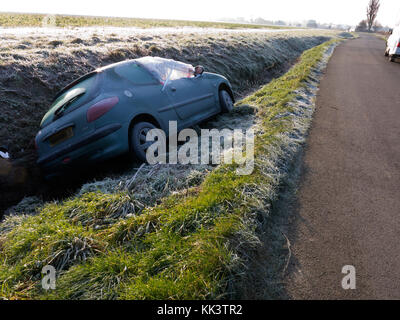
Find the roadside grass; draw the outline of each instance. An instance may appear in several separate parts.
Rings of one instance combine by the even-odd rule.
[[[60,203],[45,204],[38,215],[14,221],[10,218],[6,222],[14,225],[0,234],[0,296],[9,299],[182,299],[228,299],[242,297],[240,282],[246,275],[247,266],[260,243],[259,235],[264,228],[296,150],[302,142],[289,137],[298,134],[295,120],[301,117],[290,103],[295,97],[298,89],[306,86],[306,81],[313,69],[323,57],[325,51],[338,40],[331,40],[304,52],[296,65],[281,77],[274,80],[238,104],[256,108],[255,170],[249,176],[238,176],[235,171],[238,165],[222,165],[207,175],[202,183],[162,199],[158,205],[137,210],[132,194],[122,191],[112,194],[90,192]],[[40,288],[41,267],[52,262],[58,271],[57,289],[47,293]]]
[[[374,34],[376,37],[385,41],[387,41],[390,36],[391,35],[379,33],[374,33]]]
[[[353,39],[358,38],[358,34],[354,32],[341,32],[340,34],[339,32],[337,36],[340,38],[347,39]]]
[[[277,26],[250,24],[233,23],[225,22],[211,22],[197,21],[179,20],[157,19],[129,18],[110,17],[63,15],[55,15],[55,27],[79,27],[102,26],[127,27],[148,28],[173,27],[187,27],[210,28],[237,29],[247,28],[248,29],[289,29],[294,28],[287,26]],[[44,19],[48,15],[42,14],[8,13],[0,13],[0,27],[41,27]],[[47,23],[50,22],[48,18]]]

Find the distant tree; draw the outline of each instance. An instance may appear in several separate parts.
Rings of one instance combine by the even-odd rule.
[[[367,9],[367,23],[368,31],[371,31],[373,27],[375,21],[380,7],[380,0],[370,0]]]
[[[281,20],[276,21],[274,23],[275,25],[284,26],[286,25],[286,22]]]
[[[375,21],[373,26],[373,30],[376,32],[379,32],[383,30],[384,29],[382,25],[379,21]]]
[[[240,23],[244,23],[249,22],[243,17],[238,17],[234,19],[236,21]]]
[[[254,18],[253,23],[258,24],[268,25],[272,25],[273,23],[272,21],[266,20],[260,17],[255,19]]]
[[[318,26],[317,22],[314,20],[308,20],[307,24],[305,25],[309,28],[317,28]]]
[[[366,32],[368,28],[367,26],[367,22],[366,20],[362,20],[358,25],[356,28],[356,31],[359,32]]]

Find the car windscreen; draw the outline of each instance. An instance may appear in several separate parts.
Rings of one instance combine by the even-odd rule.
[[[90,92],[96,81],[98,74],[94,73],[92,76],[84,78],[80,82],[76,82],[70,89],[66,90],[57,97],[50,106],[49,110],[43,118],[40,127],[42,128],[53,121],[61,117],[65,114],[71,111],[81,104],[81,103]]]

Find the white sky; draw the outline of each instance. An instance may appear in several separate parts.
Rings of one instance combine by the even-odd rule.
[[[71,0],[66,1],[58,0],[19,0],[7,1],[3,0],[0,8],[1,12],[30,12],[57,14],[91,15],[108,16],[155,18],[198,20],[217,20],[224,17],[233,18],[237,17],[254,18],[261,17],[268,20],[300,21],[312,19],[320,22],[355,25],[365,17],[365,9],[369,0],[202,0],[198,1],[166,0],[113,0],[109,1],[99,0],[95,1]],[[381,0],[381,8],[377,19],[384,25],[392,26],[400,19],[400,0]]]

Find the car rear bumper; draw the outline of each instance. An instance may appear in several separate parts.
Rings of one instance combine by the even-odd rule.
[[[114,123],[115,124],[110,124],[96,130],[92,133],[83,137],[74,143],[63,147],[41,157],[37,160],[37,164],[45,170],[59,169],[74,162],[78,162],[78,160],[89,160],[92,158],[102,159],[112,155],[118,153],[118,149],[121,149],[120,139],[118,139],[118,130],[122,129],[122,124]]]
[[[400,57],[400,48],[396,48],[391,52],[389,52],[391,56],[396,57],[398,57],[396,58]]]

